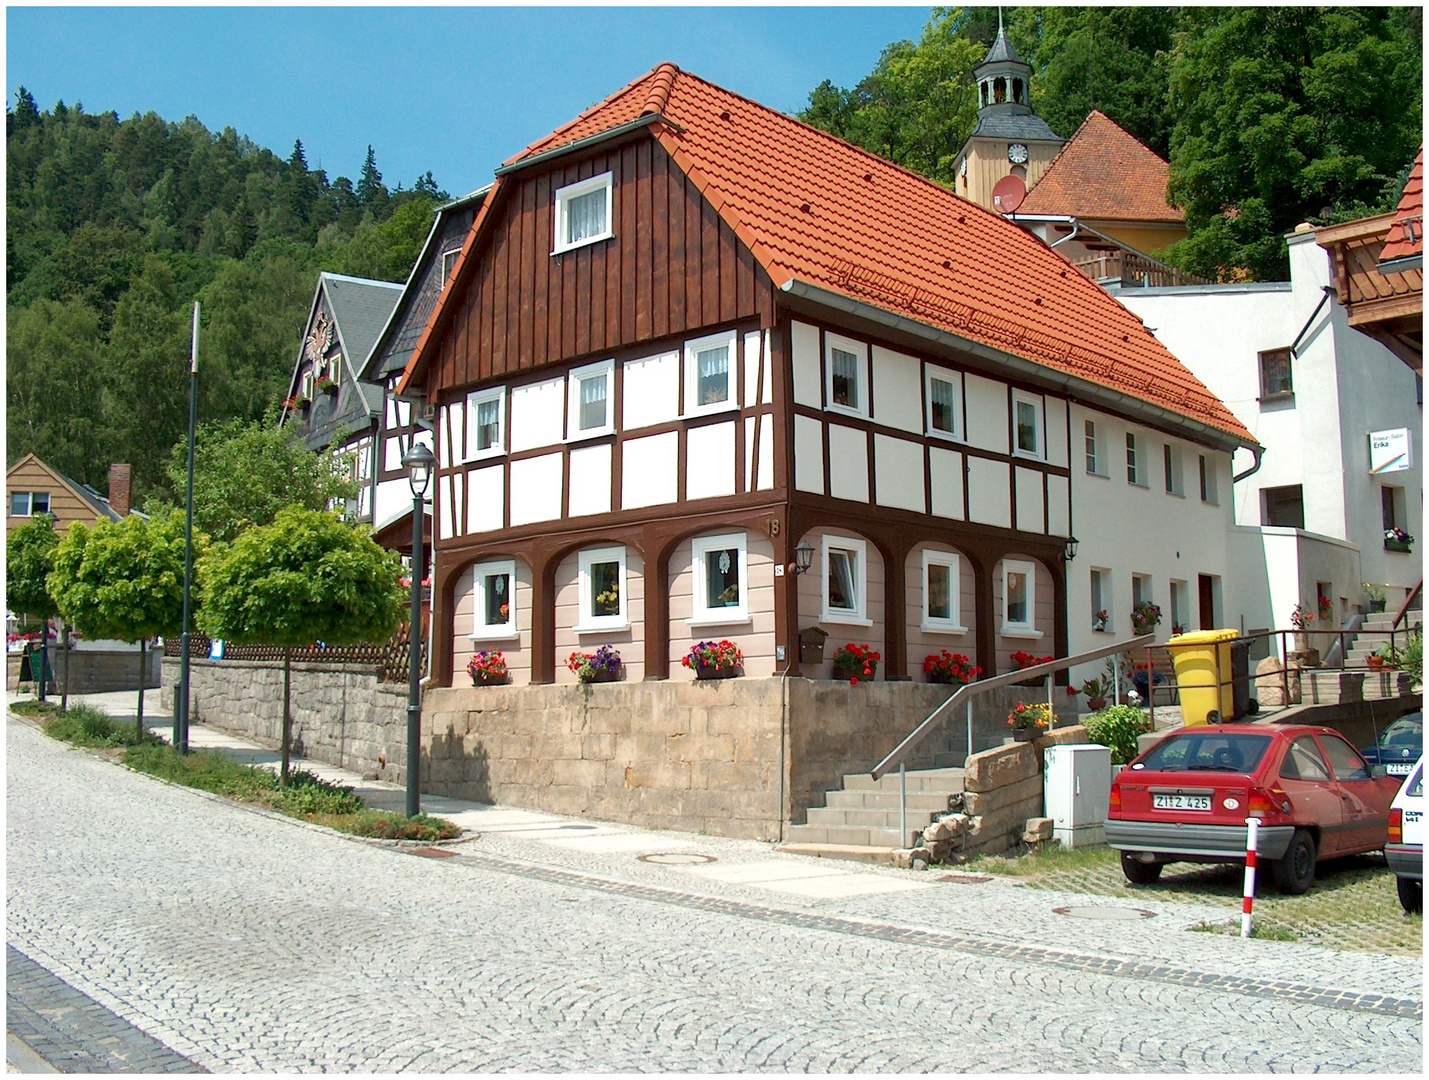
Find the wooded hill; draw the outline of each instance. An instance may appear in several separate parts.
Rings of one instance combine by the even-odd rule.
[[[299,141],[286,161],[228,128],[215,134],[193,117],[174,124],[151,113],[126,119],[59,103],[44,113],[22,87],[7,122],[7,464],[32,451],[63,473],[103,490],[110,461],[132,462],[136,499],[168,495],[164,464],[186,427],[191,306],[196,297],[202,304],[199,420],[259,419],[283,397],[319,270],[394,281],[404,280],[430,227],[436,203],[447,198],[427,172],[411,189],[385,187],[371,147],[356,182],[309,168]]]

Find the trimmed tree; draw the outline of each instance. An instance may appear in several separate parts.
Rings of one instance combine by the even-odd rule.
[[[48,514],[40,514],[8,536],[6,547],[6,604],[11,611],[42,620],[41,637],[41,672],[37,678],[39,700],[44,701],[50,670],[47,644],[49,620],[60,612],[46,585],[46,579],[53,568],[54,553],[60,541],[53,527],[55,518]]]
[[[241,644],[262,644],[282,647],[284,660],[281,780],[286,783],[289,770],[291,722],[291,652],[318,642],[340,645],[385,641],[398,628],[405,610],[398,555],[375,544],[368,530],[344,523],[336,514],[291,507],[278,513],[271,525],[250,528],[231,544],[217,546],[199,563],[205,601],[198,623],[209,636]]]
[[[139,643],[139,684],[136,718],[136,737],[144,737],[143,700],[147,641],[162,635],[172,636],[181,633],[184,568],[184,517],[176,512],[148,521],[134,514],[118,522],[100,522],[91,529],[76,522],[57,546],[47,586],[65,620],[86,636]],[[200,551],[207,538],[195,535],[195,549]]]

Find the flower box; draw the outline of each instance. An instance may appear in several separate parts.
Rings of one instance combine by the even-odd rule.
[[[703,641],[695,644],[682,659],[683,666],[692,670],[698,680],[725,679],[743,675],[742,653],[738,646],[729,640]]]

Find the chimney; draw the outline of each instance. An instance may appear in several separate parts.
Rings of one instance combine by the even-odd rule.
[[[121,518],[129,514],[131,507],[131,464],[116,464],[110,465],[108,481],[108,498],[112,511]]]

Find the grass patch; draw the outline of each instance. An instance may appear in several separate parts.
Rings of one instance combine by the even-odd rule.
[[[1337,949],[1415,956],[1423,954],[1423,914],[1406,915],[1398,902],[1394,876],[1380,855],[1369,854],[1320,862],[1311,891],[1303,896],[1282,896],[1274,889],[1267,866],[1260,867],[1255,904],[1255,936],[1264,939],[1294,941]],[[1130,885],[1121,872],[1118,852],[1104,845],[1065,849],[1055,844],[1027,854],[978,858],[961,869],[1017,877],[1033,888],[1131,899],[1149,897],[1179,903],[1225,904],[1229,922],[1207,922],[1195,927],[1202,932],[1239,934],[1239,912],[1244,876],[1243,865],[1180,863],[1167,864],[1158,883],[1146,886]]]
[[[31,717],[45,717],[59,713],[60,709],[58,704],[52,701],[25,700],[11,703],[8,707],[10,711],[22,716]]]
[[[67,713],[54,715],[43,723],[47,735],[80,746],[106,748],[124,747],[121,761],[133,769],[187,787],[198,789],[358,836],[428,842],[457,838],[462,830],[452,822],[424,814],[411,819],[395,813],[368,808],[350,787],[326,781],[303,769],[291,769],[287,786],[280,785],[277,774],[267,769],[242,764],[220,753],[198,751],[183,755],[150,733],[137,743],[132,723],[119,723],[90,706],[76,706]]]
[[[43,721],[43,731],[51,737],[78,746],[96,748],[114,748],[156,743],[156,737],[147,732],[140,738],[133,723],[127,720],[120,723],[92,706],[78,705],[63,713],[56,710]]]

